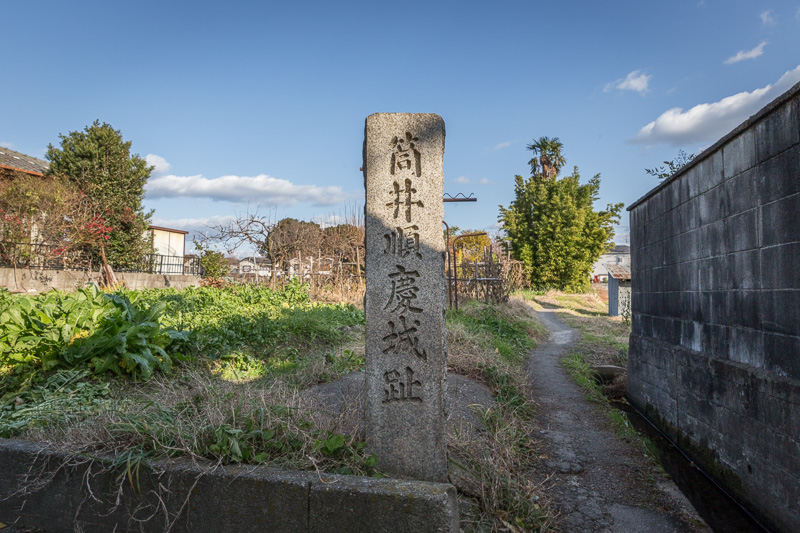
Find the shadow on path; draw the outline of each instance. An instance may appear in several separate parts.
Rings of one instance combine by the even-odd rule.
[[[598,406],[587,401],[585,393],[571,380],[560,361],[573,347],[580,334],[556,317],[556,308],[546,308],[537,314],[550,333],[549,341],[530,353],[527,371],[534,401],[538,404],[539,444],[543,454],[541,475],[550,476],[550,493],[560,514],[558,522],[564,532],[677,533],[709,531],[674,484],[664,478],[657,468],[645,458],[641,452],[616,434],[609,418]]]

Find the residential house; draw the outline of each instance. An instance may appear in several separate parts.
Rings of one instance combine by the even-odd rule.
[[[15,172],[21,172],[36,176],[43,176],[49,167],[49,163],[46,161],[0,146],[0,177],[11,175]]]
[[[151,260],[151,272],[158,274],[177,274],[181,275],[185,273],[184,262],[185,239],[188,232],[186,231],[156,226],[148,226],[148,232],[152,243],[154,254]]]
[[[626,245],[618,245],[604,254],[592,265],[591,278],[593,282],[605,282],[609,280],[606,264],[626,265],[630,266],[631,262],[630,255],[630,247]]]
[[[270,278],[272,271],[272,263],[268,258],[254,257],[245,258],[241,259],[238,264],[238,271],[239,275],[260,278]]]

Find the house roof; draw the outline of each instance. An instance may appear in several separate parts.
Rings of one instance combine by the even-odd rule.
[[[157,226],[150,225],[147,229],[155,230],[159,230],[174,233],[184,234],[185,235],[189,233],[188,231]]]
[[[629,265],[607,263],[605,266],[609,273],[609,275],[616,279],[623,281],[627,281],[631,280],[631,270]]]
[[[15,170],[37,175],[42,175],[49,169],[49,163],[43,160],[17,152],[13,150],[4,147],[0,147],[0,167],[8,169]]]
[[[259,257],[252,256],[241,259],[241,261],[246,261],[256,265],[262,266],[267,265],[271,265],[272,263],[270,259],[265,257]]]

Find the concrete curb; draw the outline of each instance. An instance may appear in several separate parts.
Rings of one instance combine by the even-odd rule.
[[[207,471],[186,460],[156,461],[138,473],[138,491],[126,479],[120,491],[115,490],[120,472],[110,472],[101,466],[108,458],[92,458],[49,451],[41,445],[25,441],[0,439],[0,522],[43,528],[49,533],[86,532],[323,532],[457,532],[459,516],[456,489],[449,484],[331,475],[279,470],[258,466],[226,466]],[[35,479],[47,480],[25,494],[20,490]]]

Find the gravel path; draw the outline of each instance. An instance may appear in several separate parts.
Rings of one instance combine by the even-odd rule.
[[[549,476],[548,491],[559,513],[557,521],[564,532],[666,533],[704,532],[709,530],[674,484],[663,476],[639,451],[616,434],[607,415],[595,405],[587,401],[584,393],[570,378],[559,362],[578,338],[578,333],[563,322],[550,309],[539,312],[540,318],[550,332],[550,340],[531,353],[527,370],[534,399],[538,406],[539,443],[544,457],[539,474],[543,477]]]

